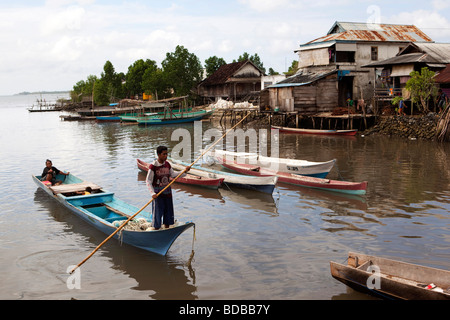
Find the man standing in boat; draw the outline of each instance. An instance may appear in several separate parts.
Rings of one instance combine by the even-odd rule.
[[[158,193],[166,187],[170,182],[170,178],[175,178],[178,174],[172,168],[170,164],[167,160],[168,152],[168,148],[165,146],[159,146],[157,149],[157,158],[154,162],[150,164],[146,180],[147,186],[153,198],[152,215],[152,228],[156,230],[160,229],[163,221],[165,228],[168,228],[175,223],[174,218],[174,213],[171,186],[166,189],[158,196]],[[184,172],[190,171],[189,165]]]

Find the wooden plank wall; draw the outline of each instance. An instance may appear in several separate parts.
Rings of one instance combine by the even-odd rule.
[[[294,106],[294,110],[303,113],[312,113],[329,112],[338,106],[338,87],[336,75],[331,75],[312,84],[303,86],[293,87]]]
[[[317,88],[315,84],[311,85],[307,85],[295,87],[290,87],[293,88],[294,107],[294,111],[298,111],[301,113],[312,113],[317,112],[316,101]]]
[[[318,88],[316,97],[317,103],[317,112],[331,112],[334,108],[338,107],[338,84],[337,79],[329,78],[331,79],[325,79],[318,82],[317,87]]]

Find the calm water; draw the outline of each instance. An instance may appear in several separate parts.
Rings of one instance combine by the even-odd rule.
[[[345,262],[348,251],[357,251],[450,270],[450,223],[450,144],[374,136],[349,138],[280,135],[280,156],[322,162],[336,157],[337,164],[328,177],[353,181],[367,180],[370,186],[365,197],[350,197],[280,184],[272,196],[236,189],[205,190],[174,184],[174,199],[177,219],[197,222],[194,243],[192,229],[182,235],[173,245],[167,256],[163,257],[125,246],[112,239],[81,267],[81,289],[67,289],[67,267],[83,260],[107,236],[88,225],[50,198],[31,181],[31,174],[41,174],[46,159],[50,157],[57,168],[69,171],[115,192],[118,197],[139,207],[143,206],[149,199],[143,175],[137,170],[136,159],[152,160],[155,147],[163,143],[173,148],[179,141],[170,141],[175,126],[154,127],[86,122],[65,122],[59,120],[60,112],[30,113],[25,109],[34,103],[36,96],[0,97],[1,168],[0,255],[0,299],[276,299],[291,300],[314,299],[368,299],[366,295],[355,292],[332,278],[329,269],[329,261]],[[211,123],[203,122],[203,130],[211,128]],[[193,131],[192,123],[182,127]],[[189,264],[193,247],[194,256]]]

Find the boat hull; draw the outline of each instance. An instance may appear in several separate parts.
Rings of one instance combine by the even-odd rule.
[[[246,164],[239,164],[235,162],[226,161],[224,158],[218,158],[220,163],[226,168],[244,174],[256,176],[275,175],[278,177],[278,182],[306,187],[354,195],[362,195],[366,194],[367,182],[351,182],[334,180],[312,177],[302,176],[284,172],[276,172],[252,165]]]
[[[189,171],[191,174],[214,179],[223,178],[223,183],[228,185],[251,190],[272,194],[274,190],[278,178],[275,176],[257,177],[247,176],[225,172],[211,169],[194,166]],[[172,167],[177,170],[184,170],[184,168],[190,164],[174,161],[172,159],[171,163]]]
[[[257,165],[275,172],[283,172],[298,175],[321,178],[325,178],[331,170],[335,164],[336,159],[323,162],[316,162],[304,160],[269,157],[264,156],[253,153],[233,152],[221,150],[214,150],[207,153],[217,159],[219,157],[224,158],[228,161],[235,161],[242,164],[245,161],[253,165]]]
[[[309,134],[320,135],[331,135],[350,136],[354,136],[356,135],[358,130],[354,129],[346,130],[334,130],[332,129],[328,130],[310,129],[292,128],[286,127],[272,126],[272,129],[278,129],[280,132],[285,133]]]
[[[450,271],[437,269],[383,258],[350,252],[348,258],[348,264],[344,265],[331,261],[330,264],[331,275],[339,281],[358,291],[364,292],[384,299],[415,300],[450,300],[450,292],[446,289],[450,287]],[[425,287],[432,283],[446,291],[443,292],[433,291]]]
[[[204,187],[212,189],[217,189],[220,187],[224,180],[223,178],[210,178],[197,176],[195,175],[187,174],[183,177],[179,177],[176,181],[176,182],[184,184],[192,185],[197,186]],[[149,172],[148,171],[149,164],[139,159],[137,159],[137,165],[140,170],[145,172]]]
[[[201,110],[203,111],[183,112],[174,112],[170,114],[155,114],[147,116],[135,116],[125,115],[119,116],[123,122],[135,122],[141,125],[161,125],[168,124],[187,123],[197,121],[209,116],[215,111],[213,110]]]
[[[100,231],[108,235],[112,234],[117,228],[112,222],[124,221],[130,216],[136,213],[140,209],[122,201],[115,197],[114,193],[104,191],[90,195],[70,196],[66,196],[62,193],[55,193],[52,189],[45,185],[39,180],[40,176],[32,176],[34,182],[50,196],[76,215]],[[168,229],[164,229],[149,231],[140,230],[138,231],[122,229],[113,238],[132,246],[151,252],[165,256],[175,240],[185,231],[189,228],[196,225],[192,222],[187,222],[183,224],[178,223],[177,225]],[[150,213],[142,211],[136,218],[143,217],[147,219],[151,217]],[[119,215],[116,213],[119,209],[125,215]],[[83,180],[74,180],[78,182]],[[113,208],[112,210],[105,207]]]
[[[120,122],[121,120],[120,116],[96,116],[96,121],[99,122]]]

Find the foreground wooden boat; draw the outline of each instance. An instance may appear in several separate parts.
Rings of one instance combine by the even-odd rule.
[[[211,156],[217,160],[218,157],[225,158],[228,160],[235,161],[239,163],[243,163],[246,161],[251,164],[272,170],[278,172],[285,172],[294,174],[321,178],[325,178],[334,166],[336,159],[323,162],[315,162],[304,160],[281,158],[263,156],[256,153],[235,152],[215,149],[217,150],[210,151],[206,154]]]
[[[348,255],[348,264],[344,265],[334,262],[330,262],[331,273],[334,278],[349,286],[356,290],[368,293],[385,299],[422,300],[450,300],[450,271],[412,264],[378,257],[358,253],[350,252]]]
[[[367,187],[367,182],[351,182],[327,179],[299,175],[262,168],[258,166],[247,164],[242,164],[232,161],[228,161],[224,158],[218,157],[219,162],[226,168],[237,172],[243,174],[257,176],[265,176],[276,175],[278,178],[278,182],[302,186],[304,187],[313,188],[336,192],[357,195],[362,195],[366,193]]]
[[[50,186],[40,181],[41,176],[32,176],[34,182],[50,196],[94,227],[108,235],[110,235],[126,220],[141,209],[126,203],[115,197],[114,193],[109,192],[97,185],[80,179],[71,174],[67,176],[58,175],[57,180],[64,180],[63,184],[56,186]],[[174,226],[167,229],[150,230],[151,214],[148,212],[142,211],[121,230],[114,237],[122,242],[138,248],[162,255],[166,254],[175,240],[186,230],[196,225],[192,222],[181,223],[177,221]],[[93,192],[89,195],[80,195],[79,193],[85,191],[86,187],[90,187]]]
[[[198,186],[205,187],[213,189],[218,189],[219,185],[220,187],[224,180],[224,178],[215,178],[203,177],[190,174],[187,174],[183,177],[181,177],[176,180],[176,182],[185,184]],[[137,159],[137,165],[139,169],[145,172],[149,172],[148,171],[149,164],[143,161],[144,160]]]
[[[346,130],[337,130],[329,129],[331,130],[310,129],[294,128],[275,126],[271,126],[272,129],[278,129],[280,132],[285,133],[291,133],[306,134],[327,135],[336,135],[351,136],[355,136],[358,130],[354,129]]]
[[[247,176],[216,170],[211,169],[198,166],[192,166],[188,173],[202,177],[218,179],[224,179],[223,183],[233,186],[262,192],[272,194],[274,190],[278,177],[274,176],[267,176],[259,177]],[[172,159],[170,162],[173,168],[177,170],[184,170],[186,166],[191,165],[180,161],[176,161]]]

